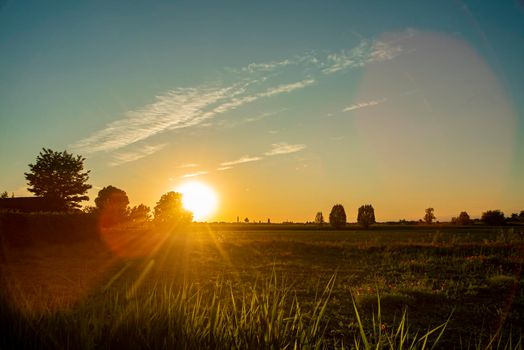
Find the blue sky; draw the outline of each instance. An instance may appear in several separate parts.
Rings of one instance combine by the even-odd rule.
[[[0,5],[0,155],[3,170],[0,176],[0,189],[24,195],[24,172],[43,146],[83,154],[91,171],[92,200],[100,188],[111,184],[127,191],[132,203],[154,204],[161,194],[192,178],[215,186],[222,203],[214,219],[228,221],[247,216],[257,220],[309,220],[319,209],[327,213],[336,201],[345,204],[351,220],[360,204],[373,203],[379,219],[420,218],[427,206],[434,206],[437,218],[448,218],[464,209],[474,216],[485,210],[499,208],[508,213],[523,210],[524,132],[524,6],[516,1],[488,2],[484,1],[398,2],[343,1],[185,2],[173,1],[137,2],[65,2],[7,1]]]

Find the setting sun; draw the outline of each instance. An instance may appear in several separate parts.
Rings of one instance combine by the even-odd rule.
[[[218,201],[216,193],[212,188],[207,185],[200,182],[189,182],[183,184],[176,189],[176,191],[182,193],[183,197],[183,204],[185,208],[193,213],[195,221],[201,221],[207,219],[216,209]]]

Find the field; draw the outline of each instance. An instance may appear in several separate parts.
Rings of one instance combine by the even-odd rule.
[[[0,326],[2,333],[0,348],[256,348],[350,348],[361,347],[408,348],[412,344],[417,348],[431,348],[437,339],[436,348],[522,348],[524,320],[524,286],[521,275],[524,257],[523,228],[378,226],[366,231],[355,229],[336,231],[308,226],[254,225],[195,225],[175,232],[126,228],[101,230],[94,236],[85,235],[79,240],[50,239],[44,235],[21,239],[5,224],[2,234],[1,276],[3,280]],[[46,235],[66,235],[45,227]]]

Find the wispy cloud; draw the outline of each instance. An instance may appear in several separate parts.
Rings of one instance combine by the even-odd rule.
[[[348,68],[357,68],[373,62],[380,62],[393,59],[402,53],[405,50],[401,44],[402,40],[409,38],[415,35],[417,31],[409,29],[405,32],[397,35],[391,38],[378,40],[379,39],[367,39],[358,34],[360,41],[355,47],[337,52],[332,52],[321,54],[314,51],[310,51],[303,54],[281,60],[262,63],[252,63],[240,69],[240,72],[254,73],[276,71],[285,69],[291,66],[300,66],[310,68],[314,67],[320,68],[322,73],[326,74],[330,74],[344,70]],[[232,69],[232,71],[239,71]]]
[[[286,154],[298,152],[306,148],[306,144],[289,144],[285,142],[280,142],[282,143],[278,143],[272,144],[272,148],[270,151],[263,153],[267,156],[270,156]]]
[[[402,46],[395,42],[379,41],[362,40],[359,45],[349,50],[345,50],[338,53],[329,54],[324,65],[322,72],[326,74],[330,74],[349,68],[355,68],[362,67],[369,63],[391,60],[401,54],[403,50]]]
[[[205,110],[214,104],[244,91],[241,86],[235,85],[227,88],[181,88],[170,91],[157,97],[155,102],[138,109],[125,113],[124,117],[109,124],[103,129],[72,145],[73,149],[87,153],[91,153],[99,151],[112,151],[148,138],[166,130],[178,129],[196,125],[214,115]]]
[[[374,106],[381,104],[388,101],[388,98],[382,98],[380,99],[367,101],[354,104],[347,107],[342,110],[345,112],[347,112],[367,107]]]
[[[244,163],[252,162],[257,161],[262,159],[262,157],[256,156],[250,156],[246,155],[241,157],[240,158],[232,161],[228,161],[220,163],[220,166],[223,167],[227,167]]]
[[[232,167],[230,166],[222,166],[217,168],[218,171],[222,171],[232,169]]]
[[[198,172],[186,174],[181,176],[181,178],[186,178],[195,177],[207,174],[209,173],[206,171],[198,171]]]
[[[255,101],[261,98],[271,97],[272,96],[283,93],[288,93],[298,89],[301,89],[313,84],[315,82],[314,79],[306,79],[293,83],[280,85],[276,87],[270,88],[262,92],[235,98],[234,98],[227,102],[220,105],[213,110],[213,113],[223,113],[237,108],[242,105]]]
[[[271,71],[277,68],[279,68],[287,66],[295,63],[293,60],[289,59],[285,59],[280,61],[275,61],[264,63],[252,63],[247,66],[242,68],[242,71],[249,72],[267,71]]]
[[[219,113],[223,113],[259,99],[289,92],[306,87],[314,83],[314,79],[306,79],[301,81],[277,86],[258,93],[237,97],[245,92],[246,83],[223,88],[182,88],[171,91],[164,95],[157,96],[155,102],[133,111],[127,112],[124,118],[110,123],[103,129],[76,143],[71,146],[74,150],[86,153],[92,153],[100,151],[112,151],[146,139],[164,131],[190,127],[198,125]]]
[[[186,163],[188,164],[183,164],[178,167],[179,168],[191,168],[196,167],[199,165],[195,163]]]
[[[113,160],[108,164],[111,166],[116,166],[121,165],[125,163],[132,162],[151,155],[161,150],[167,146],[167,142],[162,144],[154,145],[146,145],[137,150],[125,152],[118,152],[113,155]]]
[[[124,113],[122,117],[69,146],[75,151],[87,154],[98,152],[113,152],[138,142],[143,141],[163,132],[196,126],[214,125],[211,120],[217,116],[258,100],[292,92],[311,86],[319,79],[327,75],[353,68],[357,68],[373,62],[380,62],[393,59],[404,52],[401,36],[392,40],[378,40],[362,39],[359,44],[351,49],[328,53],[307,52],[302,55],[269,62],[252,63],[239,70],[233,75],[234,81],[226,85],[220,83],[206,84],[194,87],[178,88],[157,95],[152,102]],[[294,82],[275,84],[275,76],[283,77],[283,72],[290,69],[299,72],[303,79]],[[132,159],[132,155],[126,158],[126,153],[122,153],[119,157]],[[415,31],[410,31],[407,36],[413,36]],[[265,74],[271,71],[271,75]]]
[[[294,83],[282,85],[281,85],[277,87],[269,89],[265,92],[261,94],[260,93],[260,97],[268,97],[283,93],[288,93],[298,89],[301,89],[311,85],[315,83],[315,79],[307,79]]]
[[[261,113],[252,117],[247,117],[243,119],[225,120],[224,120],[217,124],[220,126],[231,128],[236,127],[240,125],[259,121],[268,117],[273,116],[279,113],[283,112],[287,110],[287,108],[284,108],[279,110],[270,112]]]

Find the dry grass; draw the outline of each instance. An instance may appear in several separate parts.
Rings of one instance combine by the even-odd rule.
[[[416,346],[428,331],[446,323],[446,329],[439,343],[441,347],[474,348],[486,346],[491,339],[504,339],[496,346],[503,348],[512,341],[510,348],[522,348],[521,338],[524,315],[524,296],[522,279],[523,245],[517,234],[494,231],[457,232],[444,230],[351,232],[321,231],[224,231],[216,225],[167,234],[143,230],[116,230],[101,232],[98,238],[68,244],[34,242],[24,246],[13,247],[3,239],[3,256],[0,269],[6,288],[3,294],[2,325],[9,324],[12,344],[25,339],[27,345],[52,344],[74,348],[73,344],[85,344],[84,348],[126,345],[150,345],[161,348],[184,344],[188,347],[256,348],[310,347],[365,347],[365,342],[386,345],[391,343],[384,337],[373,338],[379,323],[391,340],[401,324]],[[377,321],[377,289],[381,295],[380,322]],[[437,338],[430,336],[426,348]]]

